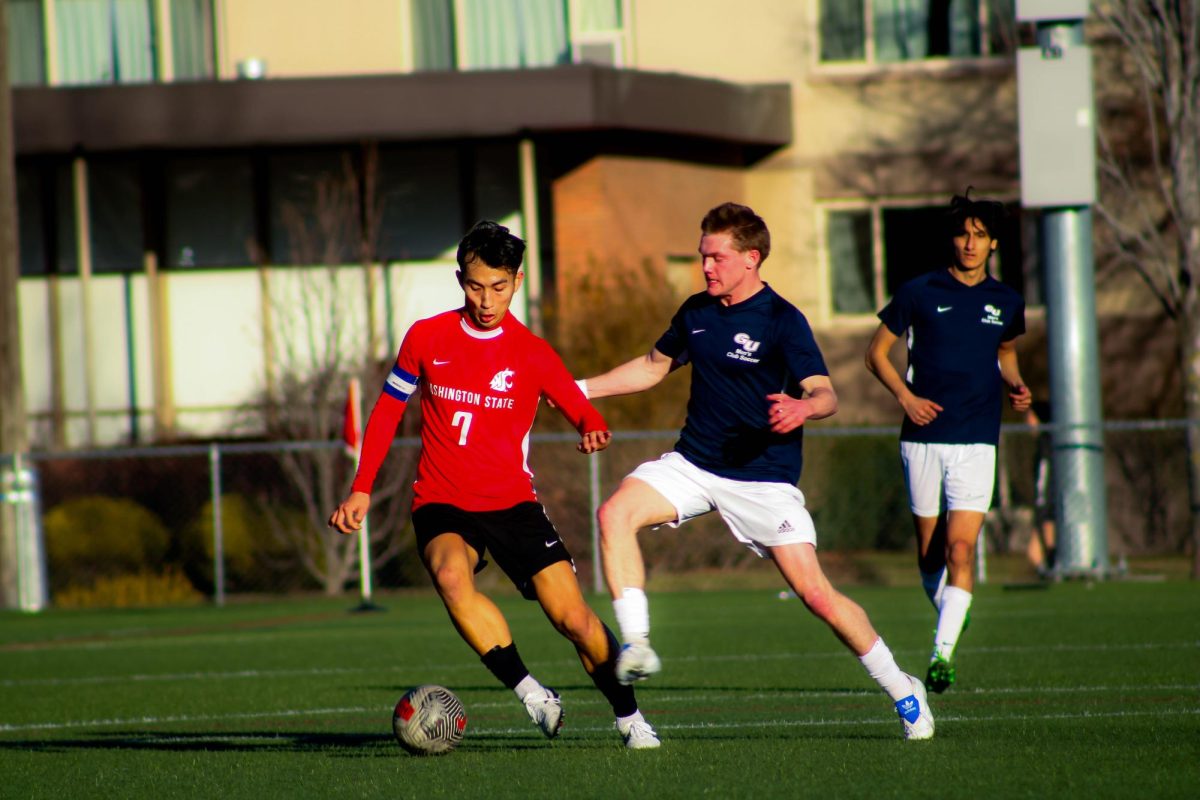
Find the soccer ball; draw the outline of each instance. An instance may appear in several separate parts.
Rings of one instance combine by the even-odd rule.
[[[393,730],[398,743],[407,751],[416,755],[435,755],[449,753],[462,741],[467,723],[464,706],[456,695],[444,687],[436,685],[420,685],[409,690],[396,705],[393,717]]]

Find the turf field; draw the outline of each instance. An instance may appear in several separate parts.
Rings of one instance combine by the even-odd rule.
[[[664,740],[658,752],[624,752],[605,704],[585,678],[568,645],[552,632],[535,605],[501,597],[527,664],[565,697],[566,728],[554,743],[542,739],[511,694],[500,688],[455,635],[435,597],[420,593],[379,597],[383,612],[349,613],[350,601],[311,600],[197,609],[0,615],[0,798],[315,798],[352,797],[455,798],[914,797],[1200,797],[1200,585],[1175,581],[1162,583],[1061,584],[1039,592],[981,588],[958,657],[959,683],[933,701],[938,733],[932,742],[904,743],[890,701],[870,683],[855,660],[794,600],[780,600],[773,591],[661,592],[650,595],[655,637],[665,671],[639,687],[641,706]],[[445,683],[463,698],[470,720],[460,750],[441,758],[408,757],[391,739],[390,711],[404,688],[423,682]],[[849,591],[868,611],[905,668],[923,669],[934,614],[917,588],[862,588]],[[607,597],[594,604],[608,618]]]

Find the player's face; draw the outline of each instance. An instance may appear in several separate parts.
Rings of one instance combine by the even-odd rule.
[[[727,305],[741,301],[759,288],[758,273],[759,254],[757,250],[742,252],[735,250],[730,233],[723,232],[702,235],[699,248],[707,294],[719,298]]]
[[[512,273],[504,269],[493,268],[477,258],[456,274],[463,289],[466,313],[474,325],[484,331],[497,327],[506,315],[515,293],[522,283],[523,272]]]
[[[998,241],[992,238],[991,234],[977,218],[968,218],[965,222],[964,228],[960,233],[953,237],[956,265],[961,269],[967,271],[974,271],[982,268],[986,265],[989,255],[998,247]]]

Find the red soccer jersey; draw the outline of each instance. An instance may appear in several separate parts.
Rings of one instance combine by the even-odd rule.
[[[422,410],[421,452],[414,489],[413,510],[428,503],[448,503],[468,511],[501,510],[536,498],[527,461],[529,435],[541,396],[547,395],[580,433],[607,429],[605,421],[583,395],[555,351],[509,313],[499,327],[485,332],[470,326],[459,309],[416,322],[405,336],[395,365],[366,429],[359,473],[352,487],[357,491],[369,491],[409,395],[419,384]]]

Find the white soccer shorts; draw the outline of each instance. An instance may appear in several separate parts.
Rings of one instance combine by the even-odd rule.
[[[799,543],[816,544],[816,532],[801,491],[795,486],[780,482],[744,481],[720,477],[697,467],[677,452],[669,452],[659,459],[641,464],[629,476],[645,482],[666,498],[676,509],[677,519],[666,524],[676,528],[689,520],[714,510],[718,511],[735,538],[761,557],[769,558],[768,547]]]
[[[932,444],[902,441],[900,447],[912,513],[921,517],[938,517],[944,496],[946,510],[961,510],[985,513],[990,509],[995,484],[996,448],[992,444]]]

